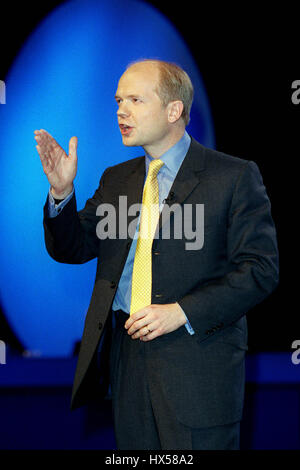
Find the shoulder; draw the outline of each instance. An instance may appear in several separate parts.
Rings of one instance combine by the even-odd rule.
[[[242,186],[255,188],[262,187],[263,181],[260,171],[257,165],[254,161],[235,156],[213,149],[206,147],[198,142],[194,139],[192,139],[189,151],[189,165],[195,170],[204,170],[205,181],[214,187],[219,188],[219,192],[231,194]]]
[[[136,157],[132,159],[117,164],[106,168],[104,174],[108,174],[111,176],[117,176],[118,174],[123,175],[128,174],[135,171],[145,164],[145,158],[146,157],[142,156],[140,157]]]
[[[206,169],[206,174],[210,174],[212,177],[231,180],[236,180],[244,174],[253,174],[254,177],[261,177],[259,168],[254,161],[231,155],[227,153],[206,147],[192,138],[190,148],[188,153],[190,158],[189,159],[192,165],[196,170],[199,166]]]
[[[190,150],[194,155],[197,159],[197,154],[200,155],[204,162],[206,168],[216,169],[220,168],[236,169],[238,170],[246,166],[249,162],[249,160],[236,156],[231,155],[227,153],[214,149],[205,146],[201,144],[192,137]]]

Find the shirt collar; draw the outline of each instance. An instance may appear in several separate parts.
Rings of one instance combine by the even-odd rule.
[[[186,155],[190,145],[191,138],[185,130],[183,137],[173,146],[163,154],[160,158],[164,163],[162,170],[166,169],[174,176],[176,175]],[[150,155],[146,153],[145,155],[146,167],[146,175],[148,172],[149,164],[154,159]]]

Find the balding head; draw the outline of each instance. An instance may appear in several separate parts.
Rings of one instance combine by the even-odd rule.
[[[169,102],[178,100],[182,101],[183,106],[182,118],[186,127],[190,120],[190,112],[193,100],[194,92],[192,83],[188,75],[181,67],[174,63],[164,61],[156,59],[144,59],[129,64],[127,70],[134,67],[142,69],[147,73],[147,68],[150,73],[155,73],[155,69],[158,72],[155,90],[161,100],[163,105],[166,106]]]

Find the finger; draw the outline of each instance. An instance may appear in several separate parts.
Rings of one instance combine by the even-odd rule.
[[[45,145],[49,143],[49,135],[46,131],[42,130],[41,130],[37,132],[35,136],[36,140],[40,141],[41,142]]]
[[[148,316],[146,316],[139,320],[136,320],[127,331],[129,335],[131,335],[135,333],[137,331],[148,325],[149,328],[149,320]]]
[[[53,138],[49,132],[44,129],[40,129],[40,131],[39,132],[44,135],[49,137]]]
[[[48,159],[46,153],[45,153],[40,145],[36,145],[36,149],[37,149],[39,155],[42,162],[42,163],[46,163]]]
[[[132,335],[132,339],[137,339],[145,336],[149,334],[150,332],[149,325],[147,325],[141,328]]]
[[[44,152],[49,151],[50,149],[50,143],[48,139],[45,135],[41,134],[37,134],[35,137],[35,139],[39,146],[41,151]]]
[[[154,330],[143,336],[140,336],[140,340],[145,342],[150,341],[162,335],[163,334],[158,332],[160,331],[156,330]]]
[[[50,169],[51,169],[51,162],[48,157],[44,152],[42,152],[39,146],[39,145],[36,146],[42,165],[45,172]]]
[[[38,151],[41,156],[45,156],[49,154],[50,152],[48,145],[47,145],[43,139],[36,138],[36,141],[38,145],[36,147]]]
[[[63,155],[67,156],[66,155],[64,151],[56,141],[49,133],[44,130],[42,130],[36,134],[35,138],[41,150],[41,152],[45,154],[44,156],[46,156],[53,167],[53,161],[56,160],[62,156]]]
[[[159,321],[149,321],[149,314],[144,320],[142,325],[131,337],[135,339],[138,338],[142,339],[141,338],[146,336],[148,338],[153,339],[158,336],[162,335],[164,330],[163,329]]]
[[[54,138],[49,134],[45,132],[45,133],[42,134],[42,137],[48,152],[50,152],[52,151],[54,147],[58,145]]]
[[[70,139],[69,144],[69,156],[72,158],[76,158],[77,156],[77,152],[78,138],[75,136],[74,136]]]
[[[42,136],[40,134],[36,134],[34,137],[36,141],[40,142],[41,140],[42,142]]]
[[[128,319],[125,323],[125,325],[124,325],[126,329],[129,329],[132,324],[137,320],[144,317],[147,313],[144,308],[140,310],[139,310],[131,315],[130,315]]]
[[[51,156],[51,152],[47,146],[42,142],[37,140],[38,144],[37,146],[36,144],[36,148],[40,157],[40,158],[44,168],[45,164],[47,166],[52,166],[53,164],[52,158]]]
[[[41,129],[37,135],[37,136],[47,149],[49,151],[53,150],[54,147],[58,145],[58,144],[51,134],[49,134],[46,130],[42,129]]]

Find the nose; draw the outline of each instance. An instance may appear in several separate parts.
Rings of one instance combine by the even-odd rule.
[[[128,105],[124,103],[124,101],[119,104],[119,107],[117,111],[117,116],[123,118],[128,117],[130,115],[130,111]]]

